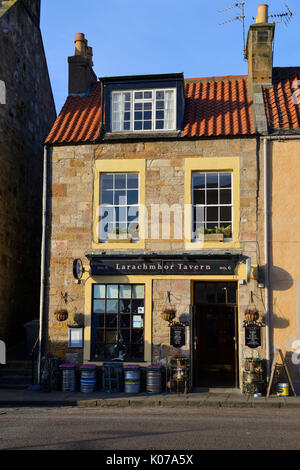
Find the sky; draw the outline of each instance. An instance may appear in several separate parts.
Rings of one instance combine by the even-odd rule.
[[[220,13],[219,10],[235,5],[239,1],[231,0],[216,0],[212,1],[196,0],[42,0],[41,28],[52,87],[58,114],[66,99],[68,92],[68,56],[74,55],[75,48],[74,41],[76,32],[84,33],[94,53],[94,70],[98,77],[183,72],[186,78],[234,75],[247,74],[247,64],[243,56],[243,40],[242,23],[239,19],[221,26],[220,23],[240,16],[242,11],[239,6]],[[279,67],[300,65],[299,29],[300,25],[300,0],[269,0],[269,14],[276,14],[286,12],[286,4],[295,15],[288,26],[282,23],[277,25],[275,34],[274,65]],[[255,22],[252,18],[257,15],[257,5],[263,2],[257,0],[245,0],[246,36],[250,24]]]

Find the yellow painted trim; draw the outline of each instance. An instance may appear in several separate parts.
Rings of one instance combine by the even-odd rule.
[[[240,157],[228,157],[224,158],[214,157],[204,158],[185,158],[185,204],[187,208],[190,205],[191,210],[187,210],[185,216],[185,249],[189,249],[193,250],[198,249],[238,249],[240,245],[239,237],[240,239]],[[192,171],[232,171],[233,176],[232,180],[233,184],[233,239],[229,242],[215,242],[207,241],[196,243],[198,242],[191,242],[192,236]]]
[[[145,197],[146,159],[127,160],[123,159],[121,160],[98,160],[95,162],[94,177],[94,194],[93,217],[93,238],[92,247],[93,249],[118,250],[122,249],[139,250],[145,248]],[[139,241],[136,243],[125,243],[121,241],[118,243],[111,244],[106,242],[101,243],[98,236],[99,216],[97,212],[100,205],[100,189],[101,173],[128,173],[132,172],[139,173],[139,203],[140,207],[139,220]]]
[[[145,361],[141,363],[137,362],[137,364],[148,365],[151,363],[152,355],[152,280],[179,280],[202,281],[215,281],[226,282],[244,280],[245,270],[243,264],[239,264],[236,275],[226,276],[221,276],[215,275],[211,276],[199,275],[192,276],[164,275],[149,276],[145,275],[102,276],[88,277],[87,272],[82,280],[85,282],[85,306],[84,310],[85,320],[84,345],[84,352],[83,359],[85,363],[90,361],[91,318],[92,316],[91,310],[92,304],[92,288],[93,284],[145,284],[145,323],[144,327],[145,337],[145,346],[144,355]],[[91,361],[96,364],[101,365],[103,362]]]

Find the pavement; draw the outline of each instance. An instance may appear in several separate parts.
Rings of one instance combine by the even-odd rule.
[[[240,390],[234,389],[205,389],[192,393],[185,394],[169,393],[155,394],[153,395],[145,393],[134,394],[122,393],[108,393],[97,391],[92,393],[55,391],[45,392],[32,387],[26,389],[17,390],[11,389],[0,389],[0,409],[11,407],[17,408],[30,407],[49,407],[53,406],[60,407],[64,406],[75,407],[117,407],[121,408],[126,407],[180,407],[193,407],[197,408],[201,407],[232,408],[300,408],[300,396],[280,397],[275,396],[265,397],[256,397],[243,395]]]

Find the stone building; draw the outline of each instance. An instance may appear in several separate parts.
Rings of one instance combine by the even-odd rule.
[[[1,0],[0,5],[0,159],[1,164],[0,185],[0,261],[1,268],[0,281],[0,338],[10,346],[24,338],[24,323],[39,317],[40,261],[43,163],[43,143],[56,118],[56,114],[39,25],[40,19],[40,0],[19,0],[9,1]]]
[[[246,345],[244,324],[246,308],[257,308],[263,321],[271,317],[264,307],[265,291],[259,274],[264,264],[261,216],[264,210],[261,195],[261,136],[269,134],[271,101],[267,101],[266,94],[272,85],[272,49],[274,26],[265,18],[250,28],[247,49],[250,74],[243,76],[186,79],[180,74],[96,78],[92,68],[92,53],[83,34],[76,35],[74,57],[69,58],[69,96],[46,141],[48,162],[47,224],[50,228],[43,331],[47,350],[64,357],[73,352],[73,359],[100,364],[118,359],[125,363],[165,365],[167,356],[179,350],[191,360],[191,381],[193,386],[228,385],[242,387],[243,359],[247,357],[265,357],[269,352],[267,329],[262,327],[261,343],[252,348]],[[185,339],[180,350],[170,343],[170,326],[161,314],[167,309],[176,311],[175,321],[184,325]],[[68,322],[84,326],[83,344],[70,341]],[[69,318],[59,322],[59,310],[67,310]]]

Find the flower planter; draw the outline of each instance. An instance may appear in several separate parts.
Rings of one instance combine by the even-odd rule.
[[[224,235],[221,233],[214,233],[210,234],[204,234],[204,241],[210,241],[223,242],[224,240]]]

